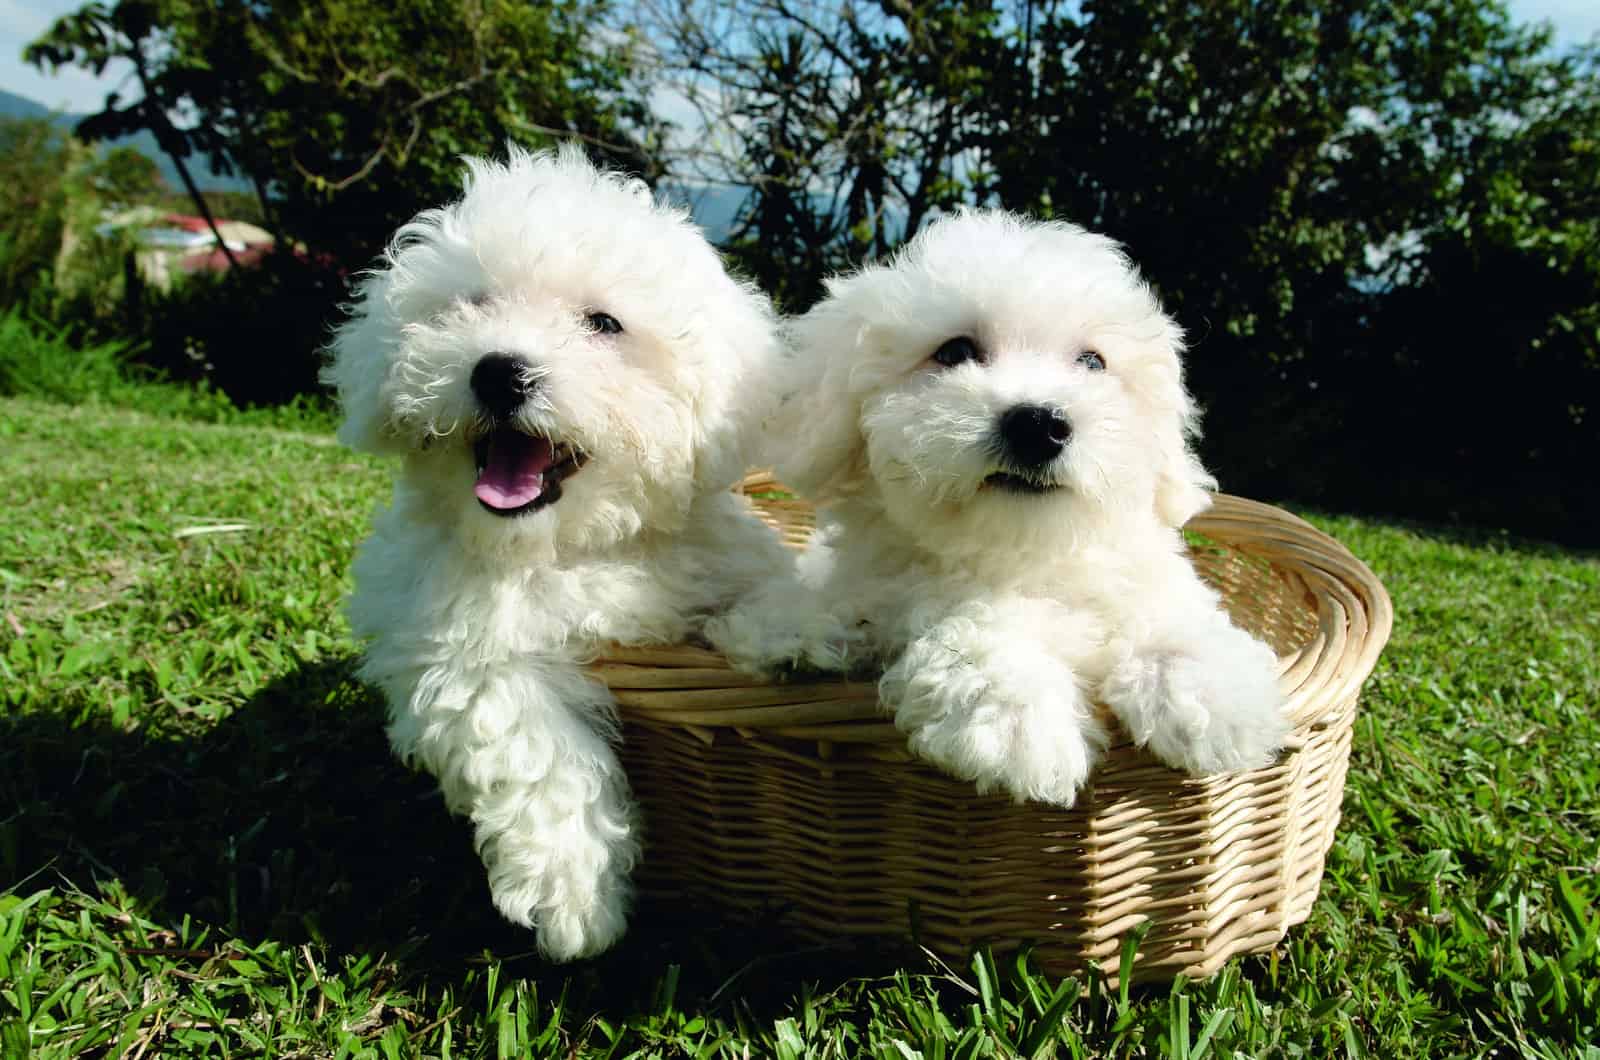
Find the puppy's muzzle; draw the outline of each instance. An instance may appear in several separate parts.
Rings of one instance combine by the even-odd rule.
[[[1005,463],[1013,468],[1026,471],[1040,469],[1058,457],[1071,437],[1071,424],[1059,410],[1037,405],[1018,405],[1009,409],[1001,416],[998,429]]]
[[[525,359],[512,354],[495,352],[484,355],[475,365],[470,378],[471,390],[484,409],[497,420],[509,420],[537,388],[538,381],[532,365]]]

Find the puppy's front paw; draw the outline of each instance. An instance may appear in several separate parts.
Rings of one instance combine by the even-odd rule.
[[[1273,761],[1289,731],[1278,686],[1276,658],[1270,649],[1237,629],[1231,627],[1184,650],[1144,651],[1127,650],[1108,676],[1102,691],[1104,701],[1126,726],[1137,744],[1147,746],[1162,762],[1196,776],[1262,767]]]
[[[596,955],[614,945],[625,932],[631,892],[627,876],[638,856],[637,831],[621,798],[604,798],[566,812],[555,804],[525,800],[519,810],[503,804],[491,815],[479,814],[478,845],[486,867],[493,903],[508,920],[535,930],[540,951],[553,960],[563,962]]]
[[[977,667],[952,650],[924,651],[914,644],[884,676],[879,689],[885,705],[894,711],[897,728],[907,733],[911,752],[954,775],[975,782],[979,792],[1003,791],[1019,801],[1032,800],[1070,808],[1088,779],[1108,739],[1091,712],[1070,671],[1048,659],[1025,652],[993,652]]]
[[[748,673],[782,679],[802,679],[808,676],[848,672],[868,661],[864,646],[867,639],[863,627],[850,627],[825,612],[784,613],[737,608],[727,614],[710,618],[705,625],[705,635],[735,669]]]
[[[490,880],[492,903],[510,921],[535,930],[539,951],[552,960],[563,963],[600,954],[620,940],[626,929],[626,917],[630,902],[630,888],[625,878],[615,873],[594,874],[583,870],[571,871],[571,866],[551,865],[543,878],[534,877],[502,864],[491,870]],[[565,895],[551,888],[565,888]]]

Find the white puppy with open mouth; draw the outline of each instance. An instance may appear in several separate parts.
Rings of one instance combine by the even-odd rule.
[[[1171,766],[1201,775],[1267,764],[1287,734],[1273,651],[1235,626],[1187,559],[1180,526],[1208,505],[1214,484],[1190,449],[1198,415],[1182,381],[1180,332],[1115,243],[1068,224],[1031,222],[1000,211],[967,211],[935,221],[891,260],[830,281],[825,300],[792,324],[789,396],[778,422],[792,446],[777,465],[781,478],[824,509],[826,523],[810,553],[707,626],[712,641],[744,670],[883,668],[880,695],[917,755],[988,790],[1069,807],[1111,738],[1092,705],[1105,704],[1133,738]]]
[[[639,854],[638,825],[617,757],[612,699],[580,666],[605,643],[678,642],[708,613],[783,561],[777,538],[727,488],[743,472],[747,426],[759,421],[777,344],[767,299],[731,277],[684,212],[656,204],[643,184],[594,169],[575,148],[554,153],[511,151],[507,161],[470,160],[463,197],[400,228],[380,265],[361,280],[350,318],[337,331],[324,379],[336,387],[345,413],[339,438],[357,448],[401,459],[392,506],[381,512],[356,562],[351,624],[368,645],[360,673],[387,694],[392,747],[436,776],[450,809],[471,818],[495,905],[512,921],[535,928],[541,950],[559,960],[594,954],[613,943],[625,929],[629,870]]]

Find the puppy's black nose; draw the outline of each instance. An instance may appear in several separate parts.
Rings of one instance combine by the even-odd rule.
[[[474,367],[470,380],[471,389],[478,400],[491,415],[498,419],[508,418],[518,409],[537,385],[530,363],[523,358],[510,354],[495,352],[483,356]]]
[[[1055,459],[1065,446],[1071,435],[1071,425],[1058,410],[1036,405],[1019,405],[1008,410],[1000,417],[999,430],[1007,459],[1019,468],[1039,468]]]

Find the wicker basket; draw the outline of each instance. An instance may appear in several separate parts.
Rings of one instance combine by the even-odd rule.
[[[1338,819],[1359,689],[1389,635],[1393,611],[1383,587],[1365,566],[1334,540],[1277,508],[1224,495],[1190,526],[1193,560],[1203,576],[1220,589],[1235,620],[1277,649],[1294,732],[1286,752],[1270,768],[1197,780],[1168,769],[1125,741],[1112,749],[1071,811],[988,796],[909,757],[902,737],[878,710],[873,684],[836,682],[769,685],[730,670],[717,654],[692,647],[617,649],[592,667],[617,695],[625,726],[624,761],[645,814],[648,848],[639,883],[648,892],[697,896],[727,907],[772,913],[797,937],[818,940],[908,933],[945,958],[961,962],[975,945],[1037,942],[1036,960],[1058,974],[1096,964],[1114,976],[1125,932],[1148,920],[1133,972],[1140,980],[1212,974],[1232,955],[1269,949],[1309,915]],[[805,503],[773,497],[771,480],[755,475],[743,486],[760,512],[794,544],[806,539],[813,521]]]

